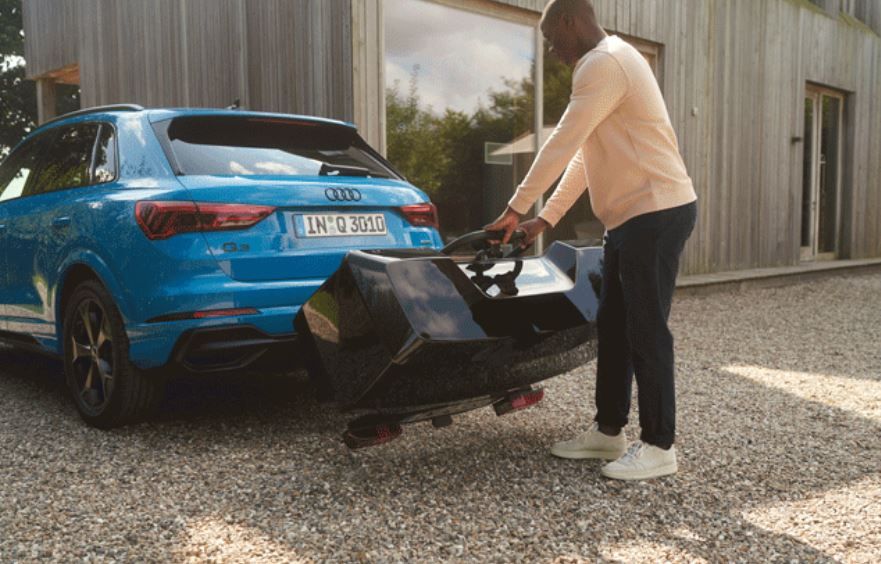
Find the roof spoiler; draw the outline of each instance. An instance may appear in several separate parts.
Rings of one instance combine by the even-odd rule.
[[[42,127],[60,120],[96,113],[112,111],[143,111],[145,108],[139,105],[133,104],[114,104],[87,108],[67,113],[53,118],[40,125]]]

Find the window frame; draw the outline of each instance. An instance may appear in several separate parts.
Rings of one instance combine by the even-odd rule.
[[[433,3],[482,15],[510,22],[533,27],[537,30],[540,36],[539,23],[541,18],[540,14],[529,10],[510,5],[502,4],[489,0],[426,0]]]
[[[650,65],[657,81],[663,93],[664,63],[664,44],[658,43],[641,37],[609,30],[607,33],[616,35],[636,49],[645,59],[647,55],[653,56],[655,62],[654,66]]]

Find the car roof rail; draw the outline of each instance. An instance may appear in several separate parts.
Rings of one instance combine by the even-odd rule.
[[[114,104],[112,105],[108,105],[92,107],[74,111],[53,118],[40,125],[40,127],[65,119],[96,113],[115,111],[143,111],[145,107],[135,104]]]

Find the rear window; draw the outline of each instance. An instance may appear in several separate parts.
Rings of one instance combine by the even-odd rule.
[[[360,137],[354,129],[344,126],[303,121],[269,118],[237,117],[185,117],[173,119],[170,123],[157,124],[157,132],[167,139],[166,147],[180,175],[245,175],[365,176],[389,178],[400,178]]]

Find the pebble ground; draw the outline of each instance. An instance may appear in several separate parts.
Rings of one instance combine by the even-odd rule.
[[[586,428],[592,413],[594,363],[546,383],[546,400],[534,409],[498,418],[487,408],[456,418],[453,426],[438,431],[425,424],[410,426],[399,440],[384,446],[351,453],[338,440],[346,419],[313,400],[313,390],[300,377],[253,375],[175,382],[160,415],[151,422],[105,433],[83,426],[65,395],[58,363],[0,349],[0,561],[139,561],[186,562],[406,561],[553,562],[608,561],[878,562],[881,550],[881,275],[830,279],[782,288],[676,299],[672,319],[678,354],[679,475],[642,483],[620,483],[600,478],[598,462],[557,460],[546,452],[551,444]]]

